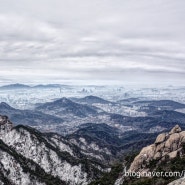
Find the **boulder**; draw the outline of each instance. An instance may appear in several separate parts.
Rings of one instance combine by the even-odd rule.
[[[173,127],[169,134],[171,134],[178,133],[182,131],[179,125],[175,125],[177,126]]]
[[[180,139],[182,143],[185,143],[185,131],[183,131],[179,133],[180,135]]]
[[[181,178],[181,179],[176,180],[168,184],[169,185],[185,185],[185,178]]]
[[[160,133],[156,139],[155,144],[159,144],[165,141],[166,137],[166,133],[162,133],[161,135]]]
[[[169,149],[169,151],[172,151],[177,149],[179,144],[180,138],[180,134],[178,133],[173,133],[175,134],[171,134],[167,141],[165,143],[165,148]]]
[[[155,144],[154,144],[143,148],[139,155],[135,157],[134,161],[131,165],[130,170],[132,171],[136,171],[140,168],[141,168],[152,159],[155,153]]]
[[[173,151],[173,152],[168,153],[169,158],[172,159],[176,157],[177,157],[177,151]]]
[[[165,143],[164,142],[156,146],[156,148],[155,152],[162,152],[164,149]]]
[[[160,159],[162,155],[162,153],[161,152],[157,152],[154,156],[154,158],[153,156],[154,160]]]

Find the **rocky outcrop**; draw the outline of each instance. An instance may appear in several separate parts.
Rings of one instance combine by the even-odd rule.
[[[184,157],[185,135],[185,131],[182,131],[180,127],[177,124],[170,132],[166,133],[162,133],[158,135],[154,143],[148,146],[143,148],[140,153],[136,156],[129,169],[128,170],[129,173],[139,174],[141,178],[142,177],[146,177],[147,172],[155,171],[160,164],[165,160],[175,159],[178,156]],[[124,184],[125,180],[128,180],[125,175],[125,171],[124,173],[119,175],[121,176],[116,180],[114,185],[120,185]],[[185,179],[181,178],[172,182],[167,185],[185,185]],[[131,181],[132,183],[132,179],[128,179]]]
[[[180,127],[177,125],[170,131],[169,135],[170,134],[178,133],[182,131]]]
[[[12,127],[13,125],[9,120],[7,116],[1,116],[0,114],[0,126],[6,125],[7,127],[7,125]]]
[[[185,142],[185,131],[182,131],[180,127],[177,125],[168,133],[163,133],[157,136],[155,143],[142,149],[138,156],[136,156],[130,167],[130,171],[139,171],[141,172],[149,170],[147,168],[147,167],[150,163],[152,161],[156,160],[158,164],[166,158],[172,159],[176,157],[178,156],[176,155],[182,155],[182,147]]]
[[[13,125],[9,120],[7,116],[1,116],[0,114],[0,137],[3,137],[4,134],[9,132],[9,130],[10,132],[13,127]]]
[[[185,179],[183,178],[176,180],[168,184],[169,185],[185,185]]]

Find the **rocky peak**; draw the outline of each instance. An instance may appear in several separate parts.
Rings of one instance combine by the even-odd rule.
[[[3,125],[8,123],[9,121],[7,116],[1,116],[0,114],[0,125]]]
[[[136,156],[130,167],[130,170],[133,171],[148,171],[148,169],[147,169],[151,161],[152,161],[156,160],[158,164],[167,158],[172,159],[176,157],[177,157],[178,153],[180,155],[184,154],[183,153],[182,147],[184,143],[185,145],[185,131],[182,131],[178,124],[176,126],[172,128],[172,130],[168,133],[162,133],[157,136],[156,140],[153,144],[143,148],[139,154],[140,155]]]
[[[11,131],[11,130],[13,126],[13,125],[10,121],[7,116],[4,116],[0,115],[0,139],[1,137],[2,136],[6,133],[10,131]]]

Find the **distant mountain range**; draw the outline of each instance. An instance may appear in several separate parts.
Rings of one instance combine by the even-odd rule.
[[[32,86],[31,86],[23,84],[16,83],[16,84],[5,85],[0,87],[0,89],[5,90],[19,89],[23,89],[36,88],[56,88],[65,87],[63,86],[67,87],[67,85],[53,84],[41,85],[43,84]]]
[[[88,97],[73,100],[73,101],[65,97],[57,100],[41,104],[36,105],[35,109],[31,110],[24,110],[16,109],[12,107],[5,103],[0,103],[0,114],[8,115],[12,121],[16,124],[21,124],[25,125],[36,126],[51,125],[56,125],[59,132],[60,132],[60,125],[65,121],[73,123],[75,119],[80,125],[85,122],[80,123],[83,118],[88,122],[94,122],[102,123],[106,121],[113,126],[117,124],[119,125],[119,128],[124,128],[129,127],[140,132],[148,132],[152,133],[157,132],[168,129],[172,127],[176,124],[178,124],[183,128],[185,128],[185,114],[175,111],[178,107],[179,108],[185,107],[185,105],[180,103],[168,100],[152,101],[140,101],[132,102],[130,106],[134,105],[139,106],[139,111],[144,111],[148,114],[145,116],[138,116],[134,117],[128,116],[124,116],[120,114],[108,113],[100,108],[96,107],[96,103],[103,105],[116,106],[111,102],[95,96],[86,96]],[[118,105],[117,109],[118,107],[123,105]],[[77,101],[80,102],[82,103],[77,103]],[[66,129],[62,127],[62,129]]]
[[[18,84],[13,84],[1,86],[0,89],[19,89],[32,88],[30,86],[22,84],[16,83]]]

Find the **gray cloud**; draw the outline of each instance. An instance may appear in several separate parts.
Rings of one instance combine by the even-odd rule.
[[[185,38],[184,34],[185,30],[184,20],[185,14],[185,1],[181,0],[177,1],[169,0],[124,0],[96,0],[92,1],[82,0],[42,0],[32,1],[17,0],[15,4],[10,0],[0,0],[0,63],[1,81],[6,83],[10,81],[17,82],[31,83],[30,78],[34,83],[63,82],[74,82],[83,81],[83,83],[91,83],[101,81],[109,83],[110,80],[116,83],[131,82],[145,82],[150,83],[156,81],[182,84],[182,79],[185,78]]]

